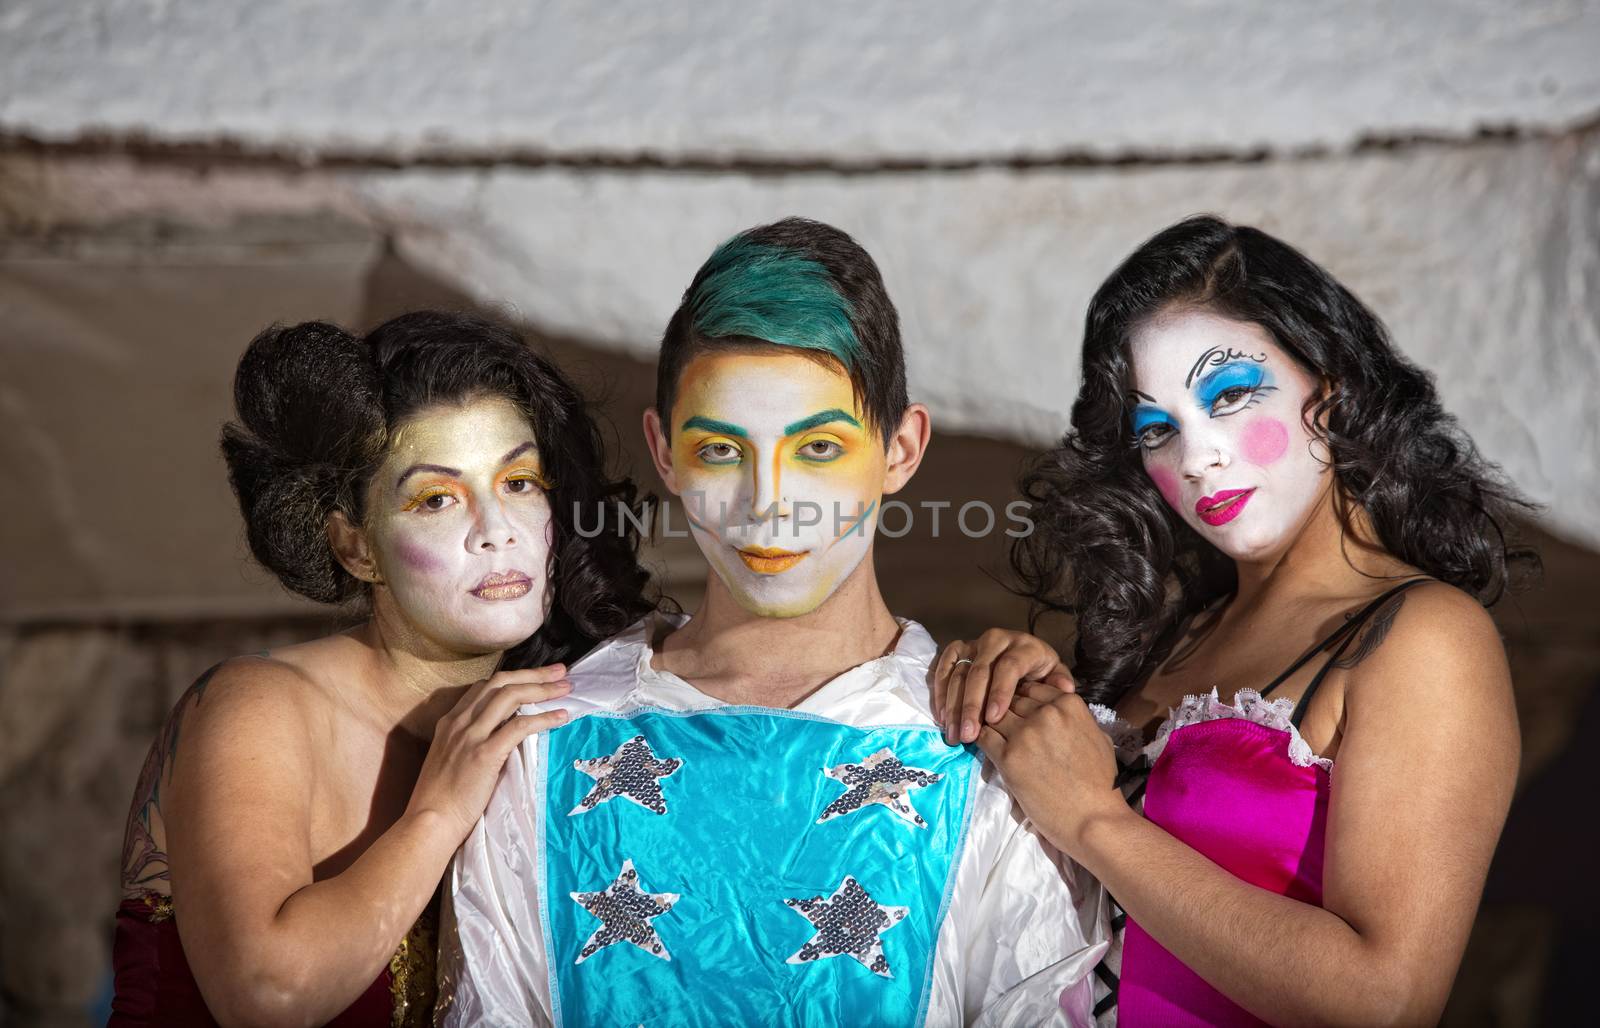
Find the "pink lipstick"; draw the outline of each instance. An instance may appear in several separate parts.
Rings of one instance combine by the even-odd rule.
[[[1226,524],[1239,515],[1255,490],[1251,489],[1222,490],[1213,496],[1202,497],[1196,504],[1195,509],[1197,516],[1208,525],[1215,527]]]
[[[531,589],[532,583],[528,576],[516,570],[488,574],[469,592],[483,600],[514,600],[526,595]]]

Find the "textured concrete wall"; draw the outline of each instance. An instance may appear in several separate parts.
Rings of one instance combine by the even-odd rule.
[[[7,516],[0,537],[0,620],[34,621],[91,617],[244,616],[295,608],[287,595],[251,564],[217,444],[219,425],[233,414],[231,383],[240,353],[253,335],[270,323],[320,317],[349,323],[360,316],[366,272],[379,251],[379,240],[356,225],[279,217],[262,224],[242,220],[212,231],[125,220],[72,241],[59,237],[25,241],[0,237],[0,465],[14,482],[26,482],[29,501]],[[123,205],[139,190],[112,191]]]
[[[395,156],[444,152],[750,157],[843,162],[1293,150],[1420,133],[1458,136],[1501,127],[1564,129],[1600,111],[1600,6],[1591,0],[1389,0],[1165,3],[944,0],[913,4],[823,0],[799,5],[703,0],[690,4],[509,0],[311,0],[172,2],[168,0],[10,0],[0,11],[0,127],[47,139],[71,139],[91,131],[203,142],[226,136],[248,147],[373,151]]]

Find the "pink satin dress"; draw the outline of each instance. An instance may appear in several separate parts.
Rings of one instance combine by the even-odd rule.
[[[1320,763],[1298,766],[1289,756],[1290,733],[1245,718],[1228,717],[1194,723],[1172,733],[1151,771],[1144,797],[1144,816],[1247,883],[1311,904],[1321,906],[1324,844],[1330,785],[1330,771]],[[1119,1025],[1258,1025],[1264,1023],[1217,991],[1129,919],[1124,940],[1118,1003]]]
[[[1393,596],[1420,580],[1412,580],[1385,593],[1360,610],[1259,693],[1241,688],[1233,705],[1221,703],[1217,695],[1188,697],[1164,724],[1144,754],[1150,770],[1142,790],[1144,816],[1246,883],[1307,903],[1322,906],[1324,853],[1333,762],[1314,755],[1299,733],[1299,723],[1323,678],[1344,654],[1361,626]],[[1102,975],[1114,981],[1117,1023],[1125,1028],[1146,1026],[1261,1025],[1265,1023],[1215,989],[1129,918],[1122,943],[1120,975]],[[1317,654],[1334,651],[1298,701],[1268,701],[1264,696]]]

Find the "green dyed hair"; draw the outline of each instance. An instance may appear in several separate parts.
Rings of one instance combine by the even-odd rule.
[[[824,351],[840,362],[849,371],[855,368],[861,347],[851,320],[851,307],[821,263],[799,252],[753,241],[745,236],[737,236],[718,247],[705,264],[686,300],[693,333],[706,341],[742,336],[776,345]]]
[[[658,363],[657,408],[670,437],[673,400],[683,368],[699,353],[722,349],[790,347],[839,363],[850,377],[860,403],[887,443],[907,408],[904,360],[896,314],[873,260],[852,238],[831,226],[801,218],[790,218],[741,233],[720,245],[697,272],[664,334]]]

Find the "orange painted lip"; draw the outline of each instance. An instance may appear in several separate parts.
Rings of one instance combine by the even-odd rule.
[[[749,547],[736,550],[741,559],[750,570],[760,574],[777,574],[788,570],[796,565],[808,555],[808,551],[797,552],[761,547]]]

